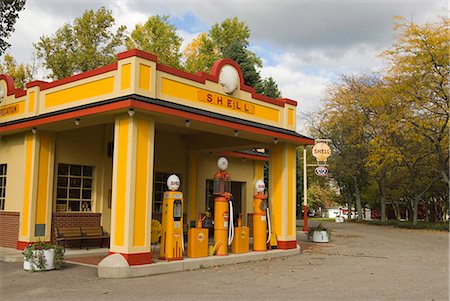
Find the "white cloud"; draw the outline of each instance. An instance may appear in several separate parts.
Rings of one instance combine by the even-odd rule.
[[[43,35],[51,35],[65,23],[72,22],[74,18],[81,16],[86,9],[97,9],[103,5],[112,10],[117,25],[126,25],[130,34],[136,23],[145,22],[151,15],[170,15],[170,22],[178,27],[178,33],[183,39],[182,50],[200,31],[207,31],[216,22],[221,22],[226,18],[235,16],[246,22],[251,30],[251,50],[263,58],[264,66],[260,73],[264,77],[273,76],[284,96],[299,101],[299,112],[315,110],[319,105],[326,85],[336,80],[340,74],[367,72],[381,68],[382,62],[377,55],[392,44],[392,16],[399,15],[419,23],[437,20],[438,15],[447,15],[447,2],[438,0],[402,1],[367,0],[341,1],[325,0],[309,1],[305,0],[267,1],[252,0],[242,1],[192,1],[188,0],[164,1],[139,0],[133,1],[91,1],[27,0],[25,11],[21,12],[15,26],[16,30],[8,41],[13,45],[9,51],[19,63],[30,62],[34,43]]]

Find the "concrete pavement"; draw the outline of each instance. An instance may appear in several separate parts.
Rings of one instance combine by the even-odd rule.
[[[302,254],[287,257],[244,263],[130,279],[98,279],[96,268],[67,264],[62,271],[32,273],[23,271],[20,263],[0,263],[1,282],[0,287],[2,300],[80,300],[216,300],[358,300],[448,300],[449,292],[449,255],[448,250],[449,234],[445,232],[401,229],[347,223],[339,224],[329,223],[334,228],[332,244],[324,245],[308,243],[304,234],[299,232],[298,239],[304,247]]]

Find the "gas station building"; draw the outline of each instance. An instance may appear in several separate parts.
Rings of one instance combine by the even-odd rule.
[[[138,50],[119,53],[115,63],[53,82],[35,81],[28,83],[25,90],[15,88],[12,77],[0,74],[0,246],[22,250],[31,242],[54,240],[54,227],[89,226],[101,225],[110,235],[110,253],[121,253],[131,266],[151,263],[151,219],[161,217],[163,196],[168,176],[175,174],[180,178],[186,224],[191,225],[199,213],[207,211],[212,179],[217,169],[216,160],[223,155],[228,159],[236,212],[242,212],[246,224],[247,215],[251,213],[256,181],[264,178],[264,163],[269,162],[269,186],[267,190],[273,227],[279,249],[296,249],[296,146],[313,145],[314,140],[295,133],[297,102],[289,99],[274,99],[256,93],[254,88],[244,85],[242,73],[237,63],[227,58],[215,63],[210,74],[202,73],[191,74],[157,63],[157,56]]]

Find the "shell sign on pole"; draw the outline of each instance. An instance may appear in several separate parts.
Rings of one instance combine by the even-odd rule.
[[[331,156],[331,149],[328,145],[327,143],[322,142],[318,142],[313,146],[312,151],[313,156],[315,157],[318,162],[326,162],[329,156]]]

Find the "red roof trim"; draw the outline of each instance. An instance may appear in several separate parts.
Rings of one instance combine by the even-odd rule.
[[[26,84],[26,88],[28,88],[26,89],[38,86],[39,87],[44,86],[49,84],[49,82],[39,80],[35,80],[35,81],[30,82]]]
[[[247,92],[251,93],[253,99],[254,98],[266,102],[279,106],[284,107],[284,102],[278,99],[274,99],[267,96],[256,93],[255,88],[245,85],[242,72],[239,66],[235,61],[230,58],[226,58],[218,61],[213,65],[211,73],[215,80],[213,81],[218,82],[220,72],[223,66],[228,65],[232,65],[238,72],[240,80],[240,89]]]
[[[95,69],[91,70],[75,75],[65,78],[48,83],[44,82],[36,82],[38,83],[31,82],[35,85],[37,85],[40,87],[41,91],[61,85],[67,84],[73,82],[101,74],[117,70],[118,66],[117,62]]]
[[[297,106],[297,102],[286,98],[280,99],[274,99],[270,97],[256,93],[255,88],[245,85],[242,72],[239,66],[235,61],[230,58],[226,58],[218,61],[213,65],[212,70],[210,74],[203,72],[197,72],[194,74],[190,73],[165,65],[161,64],[157,64],[156,69],[176,76],[181,77],[203,84],[205,84],[206,80],[217,83],[219,82],[219,78],[220,72],[223,66],[228,65],[232,65],[238,72],[240,83],[240,90],[245,91],[251,93],[252,98],[256,99],[279,106],[284,107],[286,103]]]
[[[206,123],[225,127],[230,128],[236,130],[246,131],[266,136],[303,144],[314,145],[314,140],[304,137],[299,137],[266,129],[259,128],[251,126],[252,125],[239,124],[229,121],[222,120],[211,117],[206,116],[165,107],[149,103],[147,103],[135,100],[130,100],[130,106],[136,108],[170,115],[177,116],[187,119],[198,121]]]
[[[17,88],[19,89],[15,89],[14,93],[16,98],[24,96],[27,94],[26,90],[21,89]]]
[[[5,80],[6,82],[7,88],[6,95],[8,96],[14,94],[16,89],[15,88],[14,82],[13,78],[9,75],[5,74],[0,74],[0,80]]]
[[[259,161],[269,161],[269,158],[266,156],[261,156],[257,155],[249,154],[233,151],[225,151],[227,152],[222,152],[222,154],[227,155],[232,157],[236,157],[249,159]]]
[[[205,78],[203,75],[201,76],[183,71],[166,65],[158,64],[157,63],[156,69],[176,76],[185,78],[203,84],[205,84]]]
[[[117,60],[120,60],[135,56],[138,57],[152,61],[157,62],[157,56],[153,54],[137,49],[133,49],[128,51],[117,54]]]
[[[18,130],[33,127],[59,121],[82,117],[99,113],[121,109],[125,108],[130,107],[131,100],[124,100],[118,102],[107,104],[97,106],[79,110],[50,116],[37,119],[9,125],[8,126],[0,127],[0,133],[9,131],[14,130]]]
[[[282,98],[281,101],[283,101],[288,104],[295,106],[297,106],[298,102],[297,104],[297,101],[290,99],[286,98]]]
[[[238,130],[246,131],[275,138],[282,139],[293,142],[304,144],[314,144],[314,140],[304,137],[299,137],[266,129],[257,128],[250,125],[245,125],[193,113],[182,111],[175,109],[131,99],[128,99],[116,102],[65,113],[13,124],[6,126],[0,126],[0,133],[15,130],[25,129],[63,120],[78,118],[85,116],[132,107],[145,110],[182,117],[188,119],[226,127]]]

